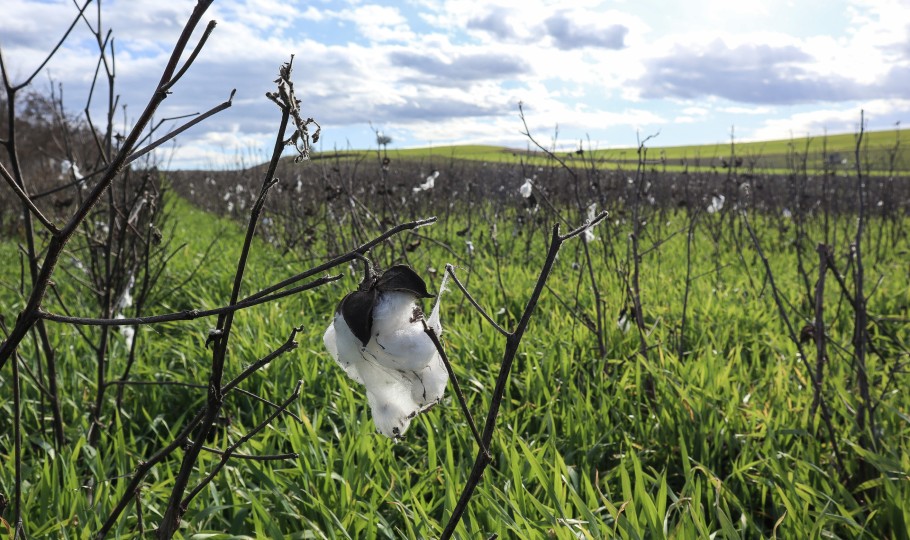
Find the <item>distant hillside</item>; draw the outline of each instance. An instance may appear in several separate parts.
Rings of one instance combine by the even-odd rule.
[[[688,170],[693,171],[725,168],[731,165],[750,171],[773,173],[805,168],[811,171],[853,169],[856,141],[854,133],[814,137],[805,137],[781,140],[736,143],[731,147],[730,143],[678,146],[647,146],[646,163],[649,168],[670,171]],[[318,153],[313,156],[313,160],[334,159],[380,159],[385,156],[392,160],[444,161],[454,159],[504,163],[525,163],[533,165],[553,165],[553,160],[545,152],[488,145],[455,145],[411,149],[357,150]],[[861,158],[864,169],[879,174],[886,174],[890,171],[903,174],[910,172],[910,160],[907,156],[907,143],[902,138],[904,129],[866,132],[863,136]],[[592,166],[611,168],[627,168],[636,166],[638,161],[637,148],[601,149],[591,151],[587,148],[583,151],[555,153],[557,157],[577,167]]]

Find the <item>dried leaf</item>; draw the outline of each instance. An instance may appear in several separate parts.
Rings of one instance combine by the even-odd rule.
[[[380,291],[393,291],[408,292],[420,298],[431,298],[434,296],[427,291],[426,282],[408,266],[404,265],[395,265],[386,270],[375,283],[374,288]]]
[[[372,313],[377,294],[375,290],[369,291],[356,291],[349,294],[342,299],[336,311],[341,313],[344,319],[354,336],[358,338],[365,347],[370,340],[372,328]]]

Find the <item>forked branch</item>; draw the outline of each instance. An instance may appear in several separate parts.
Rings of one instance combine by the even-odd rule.
[[[452,537],[469,503],[485,469],[492,459],[489,452],[499,412],[504,398],[506,387],[520,344],[549,276],[561,246],[564,242],[583,234],[585,230],[598,224],[608,216],[607,212],[602,212],[588,222],[564,235],[559,235],[559,224],[553,227],[547,256],[538,276],[536,284],[526,304],[522,315],[513,331],[505,333],[506,341],[499,372],[491,398],[490,408],[487,414],[485,425],[478,442],[479,448],[475,461],[464,488],[440,538],[444,540]],[[451,268],[446,268],[451,276],[458,282]],[[471,303],[483,313],[475,303]]]

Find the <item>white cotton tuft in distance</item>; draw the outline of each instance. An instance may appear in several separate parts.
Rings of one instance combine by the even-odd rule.
[[[527,178],[526,177],[525,181],[519,189],[520,193],[523,198],[528,198],[532,195],[533,185],[531,179]]]
[[[711,204],[707,208],[707,213],[716,213],[722,210],[724,206],[725,199],[725,195],[717,195],[712,197]]]

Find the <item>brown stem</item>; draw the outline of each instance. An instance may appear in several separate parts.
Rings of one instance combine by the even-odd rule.
[[[178,434],[173,441],[146,460],[141,462],[134,473],[131,481],[117,505],[105,521],[102,527],[96,535],[97,539],[104,538],[114,525],[136,492],[145,476],[154,466],[168,457],[174,450],[184,447],[191,433],[198,427],[206,412],[206,407],[202,407]],[[233,391],[241,391],[235,387],[257,370],[264,366],[282,354],[297,347],[297,342],[293,339],[302,328],[295,328],[287,339],[279,348],[252,364],[226,385],[221,388],[222,395],[226,395]],[[166,381],[155,381],[153,382],[133,382],[129,384],[170,384],[188,386],[197,386],[190,383],[185,383]],[[113,384],[119,384],[118,380]]]
[[[276,417],[287,409],[299,396],[302,381],[298,381],[291,396],[286,399],[279,407],[250,431],[222,452],[215,452],[220,453],[221,458],[218,463],[180,503],[181,508],[185,510],[194,497],[207,485],[213,480],[218,473],[227,463],[230,458],[235,455],[235,450],[245,443],[271,423]],[[259,460],[280,459],[286,459],[289,455],[284,455],[280,456],[264,456]],[[256,459],[251,456],[243,456],[247,459]],[[289,454],[295,458],[297,454]],[[194,442],[191,447],[197,446]],[[202,448],[201,443],[198,447]]]
[[[828,361],[826,349],[826,338],[823,312],[824,306],[824,291],[825,279],[828,267],[826,261],[829,252],[828,247],[823,244],[819,244],[816,250],[819,255],[818,277],[815,289],[815,319],[814,328],[816,348],[816,366],[814,378],[814,393],[813,400],[810,410],[810,421],[815,418],[816,411],[821,399],[821,390],[823,386],[823,374],[824,366]]]
[[[198,310],[194,309],[160,315],[113,319],[107,318],[93,318],[57,315],[43,310],[39,311],[38,316],[42,319],[50,321],[79,325],[98,326],[122,326],[145,325],[167,322],[191,320],[218,315],[220,316],[269,302],[304,291],[309,290],[340,279],[342,274],[331,276],[325,276],[308,283],[270,295],[251,300],[245,300],[235,304],[206,310]]]
[[[784,322],[791,340],[797,348],[800,361],[805,369],[807,374],[811,374],[813,370],[809,364],[807,356],[786,312],[768,260],[763,251],[756,235],[744,211],[741,214],[754,246],[763,264],[780,317]],[[835,466],[841,480],[846,482],[846,469],[844,465],[837,438],[837,434],[831,418],[831,413],[820,387],[817,387],[817,391],[822,418],[827,428],[829,441],[831,445],[835,459]]]
[[[509,333],[494,321],[488,314],[477,302],[466,288],[454,273],[454,267],[450,264],[446,264],[446,271],[471,304],[491,326],[504,336],[508,337]]]
[[[866,329],[868,320],[867,301],[864,290],[864,272],[862,242],[865,224],[865,206],[866,188],[860,160],[862,143],[864,132],[864,112],[861,112],[860,130],[856,140],[854,155],[858,206],[857,229],[852,247],[854,254],[854,329],[853,340],[856,374],[860,400],[856,407],[856,423],[859,434],[859,446],[866,450],[876,451],[878,439],[873,410],[866,359]],[[860,461],[860,470],[856,483],[858,484],[872,478],[876,473],[867,458]]]
[[[18,537],[21,530],[24,538],[24,533],[22,521],[22,454],[21,413],[21,404],[20,381],[19,362],[18,357],[13,359],[12,365],[13,379],[12,383],[13,389],[13,421],[14,431],[13,435],[14,439],[14,501],[15,511],[13,516],[13,520],[15,529],[15,537]]]
[[[489,451],[484,446],[476,425],[468,407],[463,393],[454,371],[446,353],[435,331],[427,325],[426,321],[422,320],[424,331],[432,341],[438,352],[447,370],[450,379],[452,383],[461,408],[480,450],[486,452],[489,456]]]
[[[237,89],[232,90],[228,100],[197,116],[190,121],[172,130],[162,137],[150,143],[146,146],[136,151],[130,155],[126,162],[128,164],[132,162],[196,125],[202,122],[208,118],[232,106],[232,101]]]
[[[167,506],[158,529],[158,538],[165,540],[170,539],[176,532],[186,507],[183,503],[183,497],[202,446],[212,429],[223,403],[222,381],[227,350],[235,311],[229,311],[221,315],[216,326],[217,336],[213,350],[205,415],[196,432],[196,443],[187,448],[169,498]],[[276,183],[274,175],[284,144],[284,136],[290,115],[288,108],[283,108],[281,118],[269,167],[266,173],[257,199],[251,211],[244,242],[235,273],[229,306],[237,303],[256,227],[267,193]]]
[[[55,235],[59,233],[59,229],[37,208],[29,196],[25,191],[15,180],[8,170],[3,165],[0,161],[0,174],[24,205],[32,214],[51,234]]]
[[[466,484],[439,540],[451,538],[479,483],[485,469],[492,459],[489,452],[493,435],[509,377],[522,338],[526,330],[551,271],[562,243],[583,233],[588,227],[596,225],[606,217],[607,213],[603,212],[587,224],[560,237],[558,224],[553,227],[550,244],[544,264],[538,276],[537,282],[514,331],[506,335],[506,343],[500,368],[483,431],[480,438],[478,453]]]
[[[0,369],[13,354],[22,340],[39,318],[40,305],[45,297],[51,277],[64,248],[77,229],[123,168],[126,160],[145,127],[150,121],[154,113],[168,94],[161,89],[170,80],[193,30],[213,0],[199,0],[180,37],[163,72],[155,92],[133,128],[125,138],[120,150],[105,170],[104,175],[59,233],[51,238],[47,248],[47,253],[38,273],[33,282],[33,288],[25,308],[20,315],[10,335],[0,346]]]

